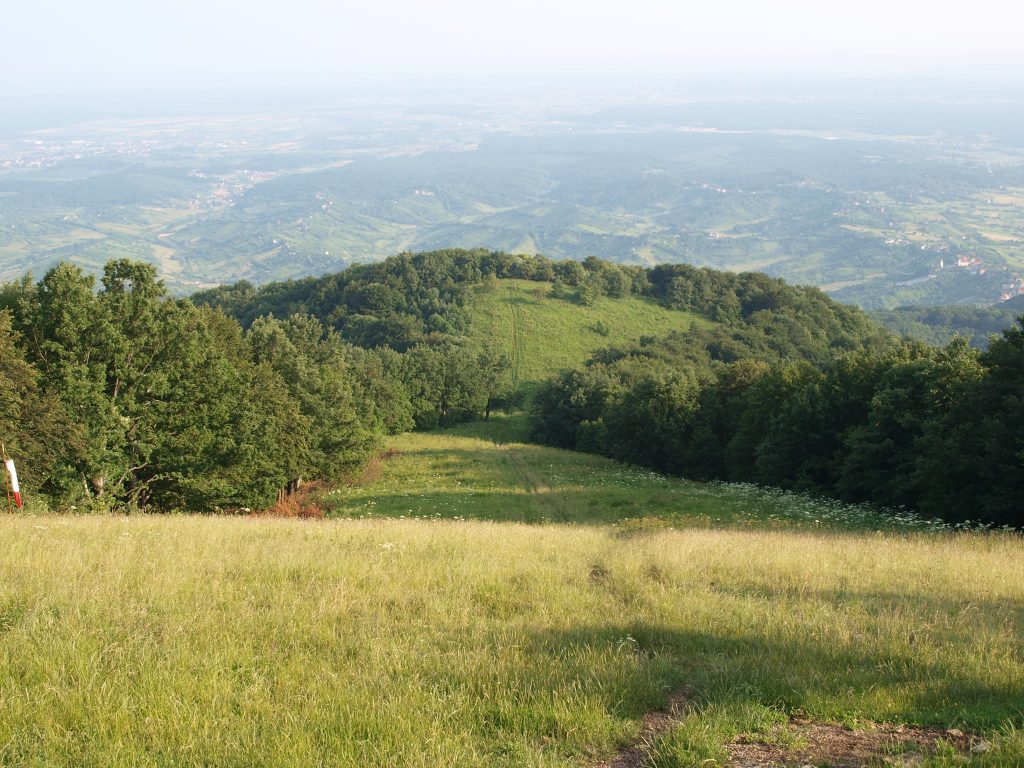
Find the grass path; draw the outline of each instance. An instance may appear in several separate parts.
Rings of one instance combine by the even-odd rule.
[[[442,519],[478,519],[543,523],[613,524],[624,530],[654,529],[675,526],[871,531],[927,529],[926,523],[895,520],[865,507],[858,507],[745,485],[697,483],[626,466],[602,457],[526,444],[524,419],[495,417],[489,422],[475,423],[444,432],[406,434],[390,441],[393,457],[379,464],[372,482],[334,490],[322,502],[329,515],[349,517],[396,517]]]

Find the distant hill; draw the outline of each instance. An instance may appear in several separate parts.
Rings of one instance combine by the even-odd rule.
[[[817,285],[840,300],[868,308],[989,303],[1000,297],[1001,285],[1024,274],[1024,168],[1017,145],[991,128],[1007,121],[1002,103],[980,137],[960,121],[922,122],[910,141],[892,116],[906,106],[858,100],[853,109],[836,112],[822,105],[698,104],[576,112],[559,107],[554,121],[530,99],[525,104],[504,99],[457,115],[397,110],[392,102],[338,115],[321,111],[135,122],[113,121],[25,135],[0,149],[0,279],[15,279],[68,259],[97,276],[110,259],[129,257],[156,265],[171,292],[177,295],[242,278],[256,284],[334,271],[401,251],[479,246],[582,260],[590,256],[633,266],[682,262],[732,271],[760,270],[794,283]],[[938,269],[962,256],[978,257],[983,268]],[[865,134],[850,128],[863,123],[886,127]],[[961,112],[976,120],[979,103]]]
[[[685,337],[695,359],[729,361],[750,355],[762,360],[801,359],[820,365],[837,350],[855,349],[877,341],[887,334],[858,308],[834,301],[816,288],[792,285],[760,273],[731,273],[687,265],[623,266],[592,257],[582,262],[486,250],[449,249],[393,256],[379,263],[354,266],[335,274],[267,284],[257,288],[245,281],[192,295],[195,303],[219,308],[246,326],[262,315],[310,314],[353,344],[367,348],[386,347],[402,352],[421,344],[434,345],[451,342],[506,352],[519,383],[536,382],[559,370],[581,364],[596,351],[609,346],[627,346],[648,337]]]
[[[957,335],[964,337],[972,346],[983,349],[987,348],[989,336],[1014,326],[1017,317],[1024,314],[1024,294],[996,305],[988,307],[965,306],[901,307],[891,310],[880,310],[869,313],[871,317],[894,332],[937,345],[944,345]]]

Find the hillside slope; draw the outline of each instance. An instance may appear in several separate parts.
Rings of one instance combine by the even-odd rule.
[[[871,531],[925,531],[942,529],[942,524],[906,515],[884,514],[868,506],[851,505],[748,484],[705,483],[670,477],[591,454],[526,443],[527,421],[522,415],[511,418],[497,417],[443,431],[410,433],[389,438],[389,450],[369,468],[360,482],[330,491],[321,504],[329,516],[366,517],[413,517],[451,519],[477,519],[542,523],[614,524],[626,530],[666,528],[670,526],[723,526]]]
[[[924,341],[934,345],[945,345],[958,335],[966,339],[972,346],[984,349],[988,347],[989,336],[1015,326],[1017,317],[1024,315],[1024,294],[998,304],[984,307],[968,306],[902,307],[890,310],[880,310],[869,313],[872,318],[894,332]]]
[[[363,347],[387,346],[400,352],[422,343],[434,345],[476,333],[480,343],[499,332],[516,334],[521,313],[512,310],[540,304],[535,331],[539,350],[561,347],[553,367],[557,369],[586,359],[586,350],[601,347],[598,321],[607,327],[607,342],[634,341],[638,334],[664,335],[683,328],[692,329],[694,314],[730,328],[705,344],[734,346],[737,334],[747,339],[741,344],[747,348],[755,337],[778,356],[800,358],[819,363],[832,356],[835,349],[852,349],[877,342],[886,334],[859,309],[833,301],[817,289],[791,285],[758,273],[728,273],[682,265],[662,265],[654,268],[624,267],[596,259],[554,262],[541,255],[510,254],[482,249],[449,249],[431,252],[399,254],[377,264],[357,266],[333,275],[257,286],[242,282],[193,295],[195,303],[219,308],[247,327],[267,313],[283,319],[294,313],[310,314],[347,341]],[[486,327],[474,331],[471,305]],[[506,348],[516,354],[521,342],[511,341]],[[531,375],[536,375],[544,361],[542,354]],[[547,297],[557,294],[558,300],[545,307]],[[565,361],[558,359],[563,351],[571,356]],[[683,313],[658,312],[658,307]]]
[[[894,725],[931,725],[931,743],[898,745],[903,766],[1019,766],[1024,756],[1019,707],[1024,690],[1024,665],[1018,652],[1024,593],[1020,538],[996,535],[918,535],[828,530],[838,524],[801,497],[669,480],[594,457],[521,444],[514,420],[394,438],[391,452],[358,483],[325,496],[329,513],[347,518],[316,522],[191,516],[10,516],[0,521],[0,603],[4,645],[0,678],[7,681],[0,732],[4,764],[91,767],[155,765],[286,767],[334,765],[586,768],[639,763],[606,762],[638,742],[645,722],[673,696],[687,702],[642,749],[656,766],[746,766],[735,758],[737,744],[772,744],[786,764],[802,765],[820,730],[875,746],[860,755],[880,763],[898,746],[877,736],[923,732]],[[965,762],[956,752],[972,737],[986,746]],[[842,764],[838,752],[814,752],[814,764]],[[958,741],[944,730],[953,726],[975,735]],[[926,759],[938,738],[939,756]]]
[[[713,323],[690,312],[665,308],[649,298],[630,296],[614,299],[600,296],[589,307],[554,297],[551,284],[525,280],[503,279],[490,286],[478,286],[471,292],[469,339],[478,348],[489,347],[504,352],[512,363],[514,380],[529,387],[564,369],[581,365],[601,348],[634,342],[644,336],[657,336],[672,331],[686,331],[693,327],[710,327]]]

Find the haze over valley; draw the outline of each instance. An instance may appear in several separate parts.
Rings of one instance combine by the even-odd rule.
[[[407,250],[481,246],[559,258],[599,257],[624,264],[691,263],[735,271],[756,270],[825,289],[837,298],[874,309],[906,304],[995,304],[1024,290],[1024,100],[983,88],[973,98],[966,86],[950,95],[929,82],[831,81],[653,78],[648,82],[564,83],[548,88],[471,83],[433,88],[242,94],[215,105],[212,98],[150,95],[137,110],[112,119],[79,105],[37,116],[32,127],[11,119],[0,133],[0,276],[12,280],[30,269],[38,275],[63,258],[97,273],[108,258],[129,257],[152,262],[175,292],[184,293],[243,278],[256,283],[333,271]]]

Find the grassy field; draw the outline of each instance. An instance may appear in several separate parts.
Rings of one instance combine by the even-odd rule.
[[[387,460],[374,461],[362,483],[330,491],[321,504],[329,515],[359,518],[386,517],[462,520],[471,519],[536,523],[609,524],[628,532],[673,527],[738,527],[742,528],[868,531],[932,531],[941,528],[941,523],[806,496],[780,490],[733,483],[703,483],[667,477],[590,454],[554,449],[526,443],[527,422],[522,416],[472,423],[444,432],[407,434],[392,439]]]
[[[577,366],[585,362],[597,349],[634,341],[645,335],[661,336],[671,330],[686,330],[694,323],[705,324],[709,322],[690,313],[667,309],[650,300],[632,296],[619,299],[600,298],[588,307],[550,296],[551,284],[520,280],[499,280],[496,287],[481,286],[473,295],[472,308],[471,341],[478,346],[498,346],[511,359],[517,380],[529,386],[543,380],[559,369]],[[598,323],[603,323],[608,332],[605,336],[598,329]]]
[[[372,468],[361,484],[326,497],[333,520],[307,521],[259,518],[147,517],[3,517],[0,530],[0,765],[77,766],[594,766],[637,737],[644,714],[686,689],[691,707],[646,746],[649,766],[730,766],[728,746],[740,735],[792,748],[791,714],[866,730],[882,722],[954,727],[983,736],[989,749],[965,759],[948,747],[919,765],[1024,766],[1024,567],[1024,544],[1015,536],[871,531],[873,521],[854,511],[836,517],[855,532],[808,519],[807,499],[662,479],[596,458],[522,445],[518,422],[396,439],[392,457]]]

